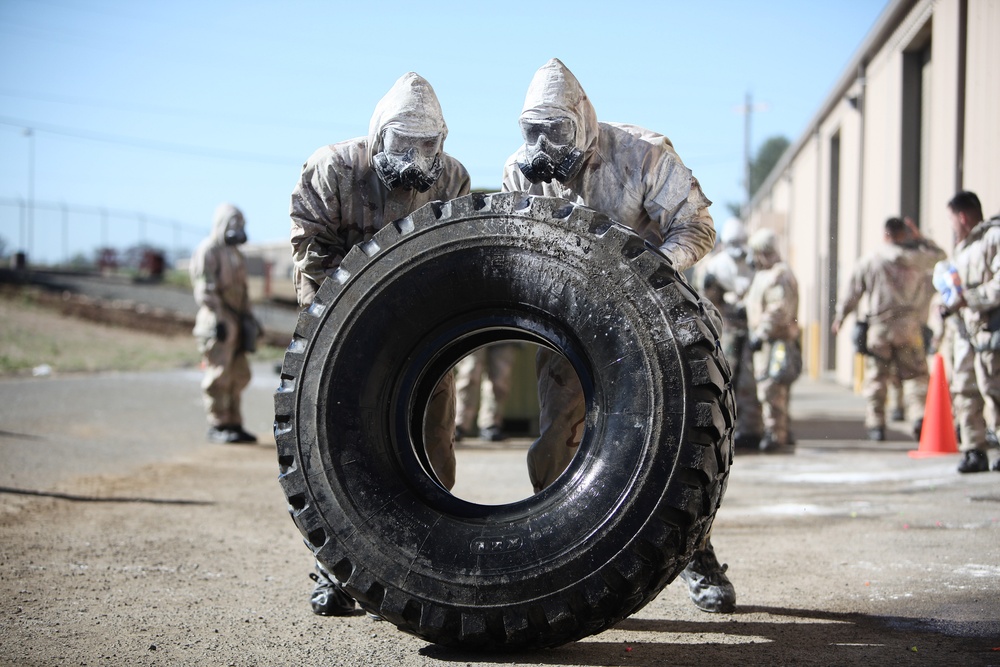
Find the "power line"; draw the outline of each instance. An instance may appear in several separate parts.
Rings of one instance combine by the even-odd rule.
[[[37,93],[0,88],[0,96],[11,98],[108,109],[133,113],[153,114],[168,117],[204,119],[229,123],[236,122],[255,125],[274,126],[283,128],[294,127],[327,131],[336,126],[346,124],[327,121],[312,121],[296,119],[270,117],[268,118],[228,113],[213,113],[209,111],[177,107],[170,107],[131,103],[116,102],[105,100],[45,93]]]
[[[301,164],[301,158],[290,158],[210,148],[120,136],[52,125],[4,116],[0,116],[0,124],[4,125],[27,128],[52,134],[134,147],[195,156],[285,166]]]
[[[181,222],[177,220],[149,214],[144,212],[90,205],[72,204],[38,201],[33,204],[35,209],[58,211],[67,211],[77,213],[103,216],[109,218],[123,218],[133,220],[140,220],[168,228],[202,236],[207,235],[208,227],[204,225],[200,226]],[[24,199],[0,197],[0,206],[21,206],[25,204]]]

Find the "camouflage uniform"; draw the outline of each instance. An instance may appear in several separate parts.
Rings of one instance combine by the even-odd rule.
[[[978,224],[954,249],[953,262],[961,278],[966,305],[960,309],[957,324],[958,333],[954,337],[954,367],[951,387],[962,439],[961,451],[977,450],[986,451],[987,429],[1000,433],[1000,325],[1000,215]]]
[[[385,225],[406,216],[430,201],[451,199],[470,193],[470,177],[459,160],[441,152],[441,174],[424,193],[415,189],[387,188],[373,168],[373,158],[381,149],[385,128],[394,127],[415,134],[440,134],[443,142],[447,131],[434,91],[423,77],[410,73],[401,77],[377,106],[371,121],[368,135],[320,148],[306,162],[291,198],[291,235],[297,295],[300,305],[309,306],[321,282],[336,271],[345,255],[356,245],[366,242]],[[455,408],[454,375],[448,373],[436,388],[427,409],[424,436],[429,459],[442,484],[450,489],[455,481],[454,434]]]
[[[765,437],[761,444],[762,449],[789,444],[789,417],[788,412],[790,385],[770,377],[768,370],[774,345],[781,340],[787,345],[797,344],[800,332],[797,322],[798,300],[798,283],[789,266],[780,260],[773,236],[767,229],[754,234],[750,241],[753,263],[756,270],[745,299],[750,339],[754,348],[753,365],[758,391],[758,398],[762,407]]]
[[[857,308],[863,295],[868,297],[868,330],[863,393],[867,400],[865,426],[871,432],[884,431],[886,420],[886,397],[893,375],[898,375],[903,387],[903,397],[907,414],[915,423],[915,436],[919,439],[919,429],[923,416],[929,377],[922,328],[926,325],[930,276],[935,263],[947,255],[930,240],[922,239],[918,242],[901,244],[886,242],[856,267],[836,311],[836,321],[840,322]]]

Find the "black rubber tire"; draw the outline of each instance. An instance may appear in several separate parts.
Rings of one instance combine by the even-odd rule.
[[[663,256],[628,229],[589,209],[558,199],[509,193],[467,196],[447,203],[434,202],[379,231],[371,241],[352,250],[301,316],[285,357],[275,403],[275,432],[282,486],[293,518],[314,553],[366,610],[427,641],[469,649],[552,647],[602,631],[642,607],[676,577],[709,529],[722,499],[732,459],[733,402],[729,369],[718,345],[716,317]],[[523,339],[556,349],[574,363],[588,399],[587,427],[579,451],[566,472],[544,492],[511,504],[487,507],[455,498],[436,481],[423,452],[419,424],[428,395],[443,373],[465,354],[485,343]]]

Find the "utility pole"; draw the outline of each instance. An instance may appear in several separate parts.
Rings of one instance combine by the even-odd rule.
[[[752,93],[747,91],[744,105],[737,107],[737,112],[744,115],[744,179],[745,201],[742,208],[744,216],[746,215],[751,198],[751,170],[752,164],[751,137],[752,115],[754,111],[766,111],[768,108],[767,104],[762,104],[754,105],[752,99]]]
[[[744,108],[744,175],[745,195],[744,210],[749,207],[751,196],[751,122],[753,109],[751,92],[747,90]]]
[[[61,206],[62,214],[62,257],[64,264],[69,264],[69,260],[68,227],[68,206],[64,201]]]
[[[24,249],[26,251],[29,262],[32,255],[33,237],[34,192],[35,152],[35,134],[32,128],[23,128],[22,134],[28,138],[29,144],[28,177],[27,225],[27,237]]]

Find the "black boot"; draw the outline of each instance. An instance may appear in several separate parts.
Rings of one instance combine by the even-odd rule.
[[[246,431],[241,424],[231,426],[231,430],[235,436],[234,442],[243,443],[257,443],[257,436]]]
[[[728,565],[724,564],[720,565],[710,541],[703,550],[696,551],[686,568],[681,572],[680,577],[687,585],[690,598],[699,609],[713,613],[732,613],[735,608],[736,595],[734,587],[726,575]]]
[[[317,562],[316,567],[316,572],[309,575],[316,584],[310,595],[310,603],[314,614],[325,616],[339,616],[353,614],[355,607],[355,600],[344,591],[340,583],[330,576],[322,566]]]
[[[977,450],[968,450],[963,453],[963,457],[959,464],[957,469],[959,473],[971,473],[984,472],[989,470],[989,463],[987,455],[984,451]]]
[[[229,444],[237,442],[237,434],[227,425],[211,426],[207,433],[207,438],[209,442],[223,444]]]

